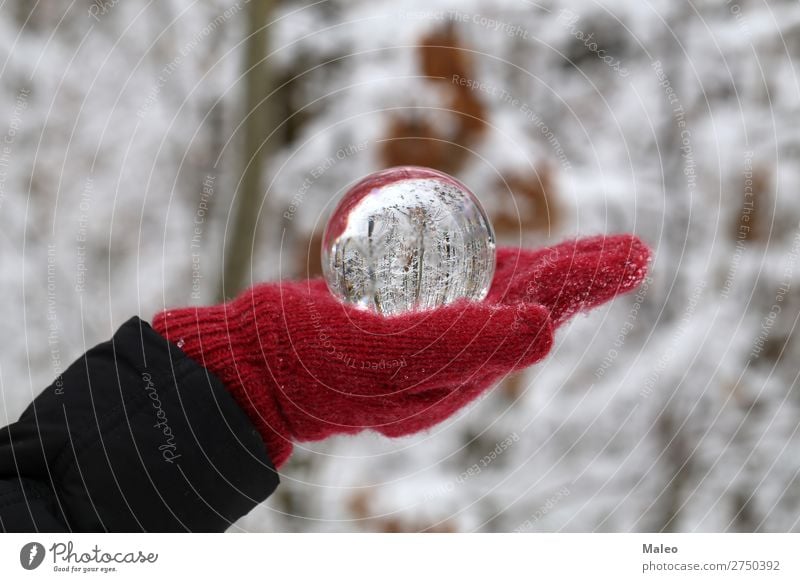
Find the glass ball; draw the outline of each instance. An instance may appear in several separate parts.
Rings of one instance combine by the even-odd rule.
[[[487,295],[495,270],[495,236],[488,218],[478,199],[465,185],[445,173],[424,167],[403,166],[372,173],[352,187],[343,197],[330,218],[323,235],[322,264],[326,282],[331,292],[345,302],[386,315],[394,315],[409,311],[432,309],[462,299],[481,300]]]

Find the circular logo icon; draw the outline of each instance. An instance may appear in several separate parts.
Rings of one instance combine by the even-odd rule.
[[[32,570],[41,565],[45,557],[45,549],[43,545],[37,542],[30,542],[23,546],[20,552],[20,562],[23,568],[27,570]]]

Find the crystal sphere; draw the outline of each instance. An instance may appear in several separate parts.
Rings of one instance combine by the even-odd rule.
[[[322,244],[322,265],[327,284],[331,292],[345,302],[386,315],[396,315],[407,311],[431,309],[463,298],[480,301],[487,295],[495,269],[495,236],[487,215],[475,195],[463,184],[445,173],[424,167],[404,166],[389,169],[370,174],[352,187],[339,202],[326,227]]]

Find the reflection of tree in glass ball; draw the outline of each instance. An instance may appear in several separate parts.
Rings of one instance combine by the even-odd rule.
[[[330,219],[323,237],[322,262],[325,277],[331,292],[345,301],[388,315],[433,308],[464,298],[480,300],[488,293],[495,267],[495,237],[490,223],[479,201],[465,186],[449,175],[428,168],[407,166],[389,169],[371,174],[352,187],[340,202]]]

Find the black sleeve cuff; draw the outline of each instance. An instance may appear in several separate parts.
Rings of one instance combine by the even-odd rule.
[[[55,502],[68,529],[75,531],[221,531],[269,496],[279,484],[278,476],[257,431],[219,380],[136,316],[125,323],[110,340],[89,350],[31,404],[17,423],[0,432],[0,479],[23,478],[47,483],[55,492]]]

